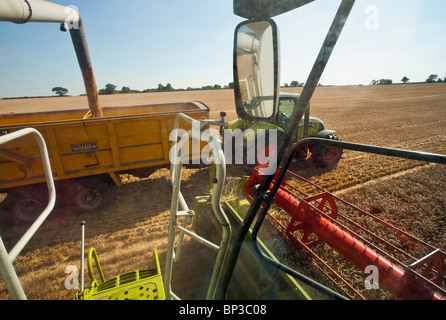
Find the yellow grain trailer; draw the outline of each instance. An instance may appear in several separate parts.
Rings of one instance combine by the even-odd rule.
[[[119,173],[126,172],[130,173],[169,165],[170,137],[177,113],[183,113],[193,118],[209,117],[209,108],[201,102],[180,103],[158,104],[127,107],[112,107],[102,108],[103,116],[99,118],[89,117],[85,110],[72,110],[18,114],[4,114],[0,116],[0,133],[5,134],[24,128],[34,128],[41,133],[47,144],[56,187],[58,191],[58,203],[72,203],[76,207],[86,210],[93,210],[105,201],[107,185],[111,183],[121,184]],[[15,219],[21,221],[33,221],[47,202],[44,173],[38,145],[32,138],[25,137],[0,146],[0,192],[9,194],[2,205],[12,211]],[[184,123],[179,126],[185,130],[190,129],[190,124]]]

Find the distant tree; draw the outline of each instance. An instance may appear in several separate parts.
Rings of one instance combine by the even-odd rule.
[[[171,85],[170,83],[166,83],[168,84],[164,87],[164,91],[174,91],[174,89]]]
[[[228,88],[231,89],[235,88],[234,87],[234,83],[232,82],[231,82],[228,84]]]
[[[408,81],[409,82],[410,79],[406,76],[404,76],[401,80],[405,85]]]
[[[130,88],[125,86],[123,86],[121,90],[121,93],[129,93],[130,92]]]
[[[117,86],[109,83],[110,84],[106,84],[105,89],[107,94],[111,94],[115,93],[115,90]]]
[[[293,87],[301,87],[305,84],[304,83],[300,83],[297,81],[293,80],[292,82],[291,80],[290,86]]]
[[[388,85],[393,84],[393,81],[390,79],[382,79],[378,80],[373,80],[369,83],[372,85]]]
[[[106,84],[105,88],[99,90],[99,94],[104,95],[114,94],[115,92],[116,86],[112,84],[108,83],[109,84]]]
[[[378,82],[379,85],[386,85],[393,84],[393,81],[389,79],[380,79]]]
[[[58,95],[60,96],[64,96],[68,93],[68,89],[61,87],[55,87],[51,90],[54,92]]]
[[[437,82],[438,78],[438,75],[436,74],[431,74],[426,80],[427,83],[430,83]]]

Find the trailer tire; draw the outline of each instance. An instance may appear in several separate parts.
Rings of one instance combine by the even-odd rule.
[[[29,223],[35,221],[43,211],[45,207],[39,199],[28,198],[19,199],[13,209],[14,219],[15,224],[19,224],[20,222]]]
[[[47,190],[36,185],[35,186],[20,188],[11,192],[4,201],[3,206],[5,210],[12,214],[10,217],[10,221],[15,225],[23,225],[30,224],[36,220],[44,210],[46,208],[48,201],[48,194]]]
[[[103,180],[99,178],[85,178],[83,179],[78,179],[75,184],[73,184],[68,192],[70,194],[71,202],[79,209],[84,212],[91,212],[98,209],[104,209],[106,205],[110,203],[111,197],[111,189],[109,185]]]

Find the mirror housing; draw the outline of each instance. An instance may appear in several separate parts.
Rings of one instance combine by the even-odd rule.
[[[245,21],[239,24],[235,30],[233,60],[234,58],[234,91],[236,110],[239,117],[247,121],[253,122],[258,121],[269,121],[273,119],[277,113],[279,86],[279,50],[277,26],[273,20],[269,19],[267,20],[253,21]]]

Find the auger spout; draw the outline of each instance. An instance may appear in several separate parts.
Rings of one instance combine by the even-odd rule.
[[[65,25],[68,26],[76,54],[83,78],[90,110],[93,117],[102,117],[102,109],[99,102],[99,96],[91,61],[84,27],[81,16],[75,7],[60,5],[46,1],[40,0],[2,0],[0,3],[0,21],[9,21],[15,23],[22,24],[30,22],[40,22],[59,23],[64,26],[60,28],[65,31]]]

